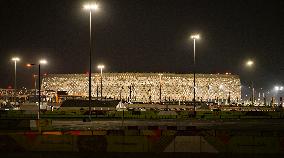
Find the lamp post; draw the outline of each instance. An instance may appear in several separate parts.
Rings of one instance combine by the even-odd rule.
[[[97,80],[98,76],[96,74],[96,100],[98,100],[99,96],[98,98],[99,94],[99,85],[97,84],[99,84]]]
[[[161,81],[163,74],[159,73],[161,74],[157,74],[159,75],[159,95],[160,105],[161,103],[161,91],[162,93],[161,86]]]
[[[41,59],[39,62],[38,67],[38,82],[39,92],[39,96],[38,100],[39,104],[38,119],[40,119],[40,110],[41,96],[41,65],[43,65],[47,64],[47,61],[45,59]]]
[[[251,101],[253,107],[254,105],[254,84],[252,79],[251,84],[252,90],[252,94]],[[249,69],[250,68],[254,65],[254,61],[250,60],[249,59],[246,63],[246,65]]]
[[[34,88],[35,92],[34,93],[35,100],[36,98],[37,92],[36,94],[37,90],[36,85],[37,87],[36,81],[36,77],[39,75],[33,74]],[[36,64],[27,64],[26,66],[29,68],[34,66]],[[37,100],[33,101],[36,102],[36,101]]]
[[[41,95],[41,65],[43,65],[47,64],[47,60],[43,59],[41,59],[40,61],[39,59],[38,68],[38,76],[37,74],[38,78],[38,85],[39,89],[38,96],[38,121],[40,118],[40,111]],[[27,64],[28,67],[31,67],[37,65],[35,64]],[[36,86],[36,83],[35,81],[35,85]],[[36,77],[36,75],[33,76]],[[35,89],[37,88],[35,87]]]
[[[20,58],[16,57],[14,57],[10,60],[14,61],[14,102],[16,102],[16,97],[17,83],[17,77],[16,72],[17,62],[20,61]]]
[[[37,75],[34,74],[33,76],[34,80],[34,84],[35,96],[36,99],[36,91],[37,87],[36,89],[37,84],[36,83],[36,79]]]
[[[102,82],[102,70],[104,67],[104,65],[98,65],[98,67],[100,70],[100,79],[101,89],[100,93],[101,91],[101,101],[103,97],[102,94],[102,85],[103,87]]]
[[[193,58],[194,62],[194,78],[193,80],[194,84],[193,82],[194,86],[193,84],[194,94],[194,100],[193,98],[194,106],[194,116],[196,112],[196,98],[195,100],[196,96],[196,83],[195,79],[196,81],[195,75],[196,71],[195,56],[196,56],[195,53],[196,48],[195,46],[196,40],[200,39],[200,35],[198,34],[193,34],[195,35],[191,35],[190,38],[193,39],[194,49],[194,60]]]
[[[92,11],[97,11],[99,9],[99,5],[95,3],[94,4],[90,3],[88,4],[83,5],[83,9],[89,11],[89,77],[88,75],[89,81],[89,119],[91,119],[91,79],[92,67],[91,69],[92,65]]]

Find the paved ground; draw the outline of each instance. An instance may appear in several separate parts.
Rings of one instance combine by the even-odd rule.
[[[239,130],[237,129],[250,130],[284,130],[284,121],[279,119],[271,120],[260,119],[256,120],[251,120],[247,119],[245,120],[223,121],[222,120],[218,121],[190,120],[184,120],[180,121],[172,120],[162,120],[158,121],[156,120],[152,121],[146,120],[130,120],[124,121],[120,120],[100,121],[85,122],[81,121],[52,121],[52,126],[56,129],[67,129],[71,130],[78,129],[83,130],[110,129],[122,129],[126,126],[181,126],[195,126],[199,128],[210,129],[210,128],[215,129],[232,129]]]

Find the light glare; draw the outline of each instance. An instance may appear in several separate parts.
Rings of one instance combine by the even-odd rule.
[[[96,11],[99,10],[99,5],[96,3],[92,4],[86,4],[82,7],[86,10],[92,10]]]
[[[20,58],[16,57],[14,57],[13,56],[12,61],[20,61]]]
[[[251,66],[255,63],[251,60],[250,60],[248,61],[247,61],[246,65],[250,67]]]
[[[43,59],[38,62],[41,64],[47,64],[47,60]]]
[[[104,65],[99,65],[97,66],[99,69],[103,69],[104,67]]]
[[[191,35],[190,38],[193,39],[200,39],[200,35],[198,34],[193,34],[195,35]]]

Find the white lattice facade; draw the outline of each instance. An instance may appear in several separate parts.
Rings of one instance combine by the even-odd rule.
[[[103,97],[112,98],[119,98],[121,93],[121,97],[128,100],[130,97],[130,91],[129,87],[131,86],[131,101],[152,102],[159,102],[161,96],[161,100],[192,101],[193,97],[193,74],[181,74],[165,73],[162,75],[158,75],[161,73],[103,73],[102,81],[103,87]],[[196,99],[205,101],[206,100],[212,101],[218,99],[228,99],[229,95],[231,101],[236,101],[241,98],[241,85],[239,76],[235,75],[211,74],[196,74]],[[51,75],[45,76],[42,82],[42,87],[44,90],[67,91],[69,95],[73,95],[88,96],[88,75],[84,74],[53,74]],[[95,97],[100,96],[101,82],[100,74],[92,74],[92,96]],[[161,94],[160,92],[160,85],[161,87]]]

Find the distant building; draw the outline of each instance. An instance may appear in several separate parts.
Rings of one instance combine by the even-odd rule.
[[[161,97],[161,101],[193,101],[193,74],[185,74],[163,73],[161,76],[161,73],[103,73],[102,84],[103,82],[103,97],[120,99],[119,98],[126,100],[141,102],[159,102]],[[221,101],[225,103],[229,98],[230,102],[235,102],[241,98],[241,87],[239,75],[221,74],[196,74],[196,101]],[[69,95],[84,96],[88,96],[88,74],[50,74],[43,77],[42,86],[43,90],[63,91],[67,91]],[[92,97],[100,97],[101,84],[100,81],[100,74],[94,73],[92,76]]]

